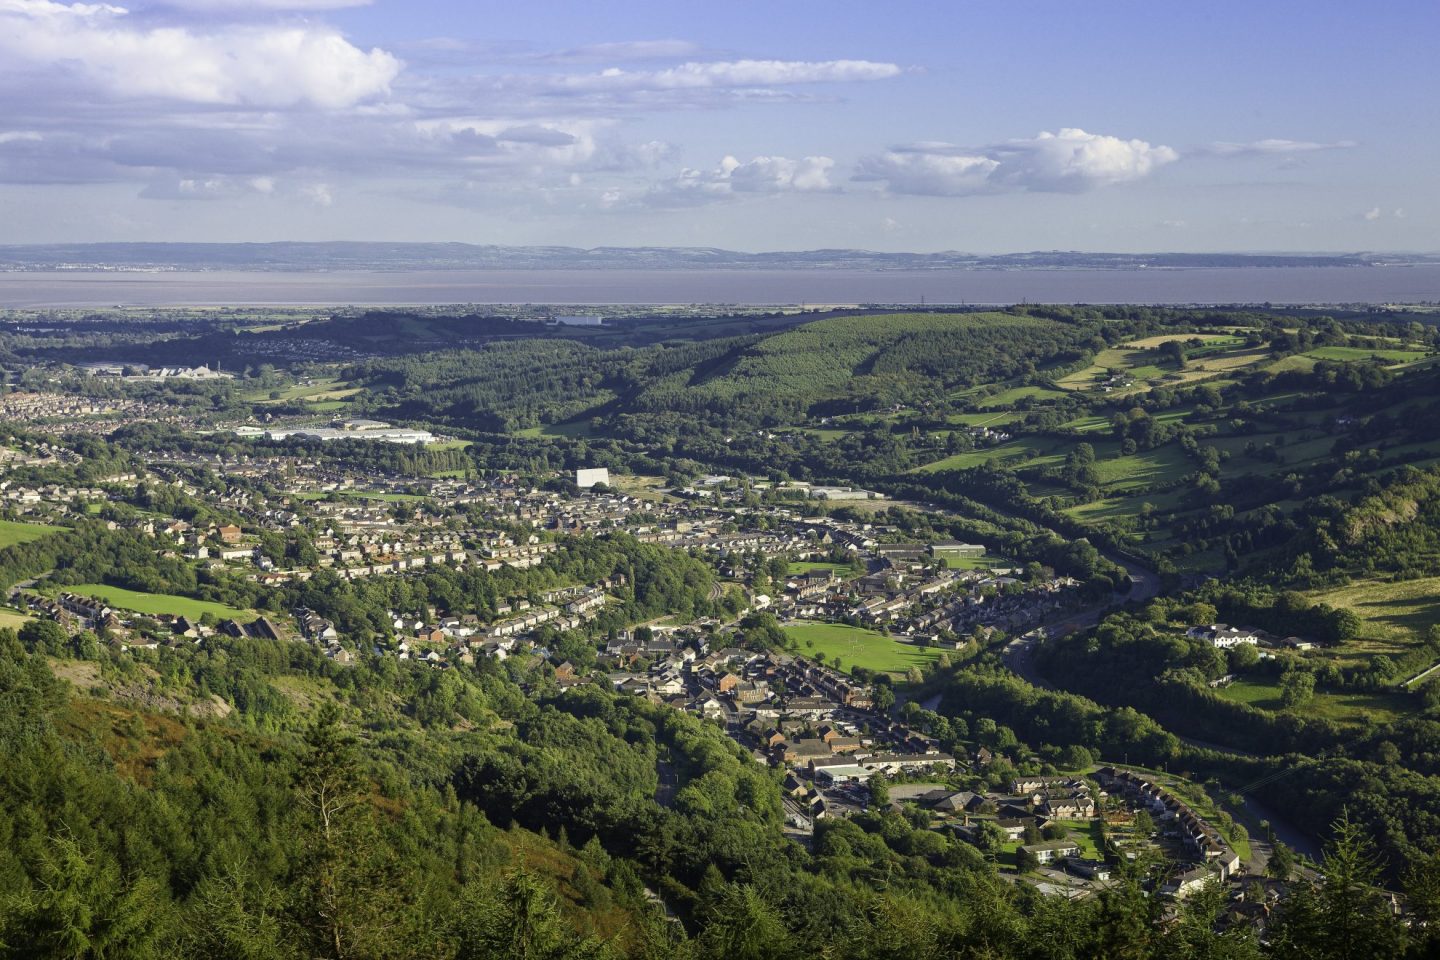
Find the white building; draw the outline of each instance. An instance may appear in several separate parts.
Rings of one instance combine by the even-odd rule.
[[[607,468],[585,468],[576,470],[576,485],[581,489],[589,489],[599,484],[610,485],[610,478]]]

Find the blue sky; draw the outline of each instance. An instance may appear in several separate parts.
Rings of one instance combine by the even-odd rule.
[[[1440,5],[1430,0],[1355,2],[858,2],[459,2],[455,0],[139,0],[126,4],[0,0],[0,241],[366,239],[581,245],[700,245],[752,250],[840,246],[898,250],[1440,250],[1440,70],[1430,49],[1440,32]]]

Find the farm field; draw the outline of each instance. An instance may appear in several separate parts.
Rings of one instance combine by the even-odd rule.
[[[1404,647],[1419,642],[1426,628],[1440,622],[1440,576],[1395,582],[1361,581],[1336,589],[1308,594],[1310,599],[1353,611],[1364,621],[1359,639],[1396,647]]]
[[[1177,444],[1172,443],[1146,452],[1105,460],[1097,460],[1094,465],[1101,484],[1109,490],[1122,491],[1146,487],[1158,483],[1177,481],[1194,472],[1195,465]]]
[[[549,437],[561,437],[573,439],[590,438],[594,436],[590,428],[589,416],[582,419],[573,420],[563,423],[549,424],[526,428],[514,432],[516,436],[536,438]]]
[[[989,427],[993,429],[997,429],[1024,418],[1022,413],[1011,411],[992,412],[986,411],[979,412],[951,414],[946,417],[947,422],[953,425],[968,427]]]
[[[994,446],[956,454],[917,468],[912,472],[930,472],[955,469],[969,469],[997,459],[1019,459],[1027,461],[1046,456],[1059,455],[1059,451],[1068,450],[1069,444],[1065,440],[1045,439],[1021,439]]]
[[[842,624],[806,623],[785,625],[782,629],[799,643],[801,655],[823,654],[832,661],[838,655],[844,668],[856,666],[901,676],[912,666],[922,666],[936,659],[944,651],[931,647],[919,647],[897,641],[874,631]]]
[[[1325,719],[1343,723],[1391,722],[1404,713],[1409,702],[1405,697],[1393,694],[1370,692],[1340,693],[1318,690],[1311,701],[1295,709],[1287,711],[1281,701],[1278,683],[1240,679],[1217,691],[1223,697],[1261,709],[1277,712],[1291,712],[1299,716],[1315,719]]]
[[[35,541],[58,532],[64,528],[40,524],[34,524],[5,520],[0,520],[0,548]]]
[[[318,410],[322,404],[343,406],[343,402],[362,391],[360,387],[352,387],[336,379],[324,379],[310,382],[293,384],[278,391],[279,396],[272,399],[268,390],[253,391],[246,395],[245,399],[261,403],[284,403],[298,400],[314,404]]]
[[[1344,346],[1323,346],[1306,351],[1305,356],[1317,359],[1346,362],[1376,359],[1392,363],[1407,363],[1423,359],[1427,354],[1420,350],[1394,349],[1380,349]]]
[[[978,401],[976,405],[981,411],[1011,407],[1020,399],[1031,398],[1038,400],[1051,399],[1063,396],[1063,392],[1045,386],[1027,386],[1010,388]]]
[[[225,604],[172,595],[156,594],[137,591],[101,584],[82,584],[63,588],[74,594],[100,599],[114,607],[142,614],[153,615],[167,614],[198,619],[207,612],[221,619],[232,618],[242,621],[248,621],[257,618],[255,613],[238,609]]]

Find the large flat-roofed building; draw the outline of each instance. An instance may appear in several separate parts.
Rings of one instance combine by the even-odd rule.
[[[269,428],[258,435],[270,440],[283,440],[290,437],[325,441],[344,440],[360,440],[410,444],[428,444],[435,441],[434,435],[425,430],[402,428],[394,428],[355,430],[346,430],[327,427]],[[237,430],[238,436],[258,436],[249,432],[240,434],[239,430],[247,429],[242,427]]]
[[[576,485],[582,489],[588,489],[598,484],[609,485],[610,481],[609,473],[607,468],[585,468],[576,470]]]
[[[956,541],[939,541],[931,545],[931,553],[938,558],[979,558],[985,556],[986,548],[982,545],[964,543]]]
[[[556,323],[568,326],[603,326],[603,317],[598,315],[560,315],[553,318]]]

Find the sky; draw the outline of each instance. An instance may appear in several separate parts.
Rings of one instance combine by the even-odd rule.
[[[1440,23],[1436,0],[1262,2],[869,0],[733,0],[729,3],[631,0],[134,0],[130,3],[0,0],[0,242],[374,240],[582,246],[706,246],[755,251],[838,247],[914,251],[1440,251],[1440,61],[1432,54]]]

